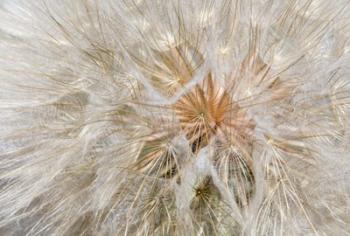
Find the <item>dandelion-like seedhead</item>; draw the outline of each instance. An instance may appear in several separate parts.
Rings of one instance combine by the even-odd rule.
[[[295,0],[168,0],[109,0],[103,1],[91,0],[35,1],[2,1],[0,11],[0,120],[0,235],[328,235],[348,235],[350,226],[349,195],[350,150],[349,145],[350,105],[349,2],[345,0],[331,1]]]

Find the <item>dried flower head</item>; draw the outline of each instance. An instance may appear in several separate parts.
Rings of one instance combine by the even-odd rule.
[[[2,0],[0,4],[0,174],[0,235],[250,235],[348,235],[350,224],[350,174],[350,86],[349,1],[280,0],[104,0],[43,0],[30,2],[25,0]]]

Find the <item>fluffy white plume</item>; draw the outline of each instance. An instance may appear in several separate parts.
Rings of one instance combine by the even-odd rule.
[[[0,235],[211,235],[350,235],[350,40],[350,2],[346,0],[75,0],[9,0],[1,3],[0,14]]]

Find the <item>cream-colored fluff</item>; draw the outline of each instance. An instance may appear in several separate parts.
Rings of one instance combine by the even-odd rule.
[[[50,0],[30,1],[1,1],[0,19],[0,235],[284,235],[348,235],[350,227],[349,199],[350,179],[350,59],[349,48],[350,2],[343,0],[243,0]]]

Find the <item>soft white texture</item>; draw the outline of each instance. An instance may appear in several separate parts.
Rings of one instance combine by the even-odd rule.
[[[346,0],[139,0],[38,0],[1,1],[0,21],[0,235],[350,235],[350,222],[350,31],[350,2]],[[197,86],[205,83],[209,72],[221,94],[226,92],[231,102],[241,108],[228,116],[239,125],[232,130],[248,139],[250,166],[244,146],[227,140],[225,129],[216,128],[207,143],[199,138],[198,151],[186,132],[174,106]],[[196,67],[190,80],[180,86],[174,68],[185,70],[179,61],[171,56],[175,47],[185,59],[187,66]],[[163,154],[154,154],[144,167],[140,164],[153,148]],[[176,174],[159,175],[157,171],[168,171],[168,159]],[[254,125],[250,128],[239,128],[247,124],[249,119]]]

